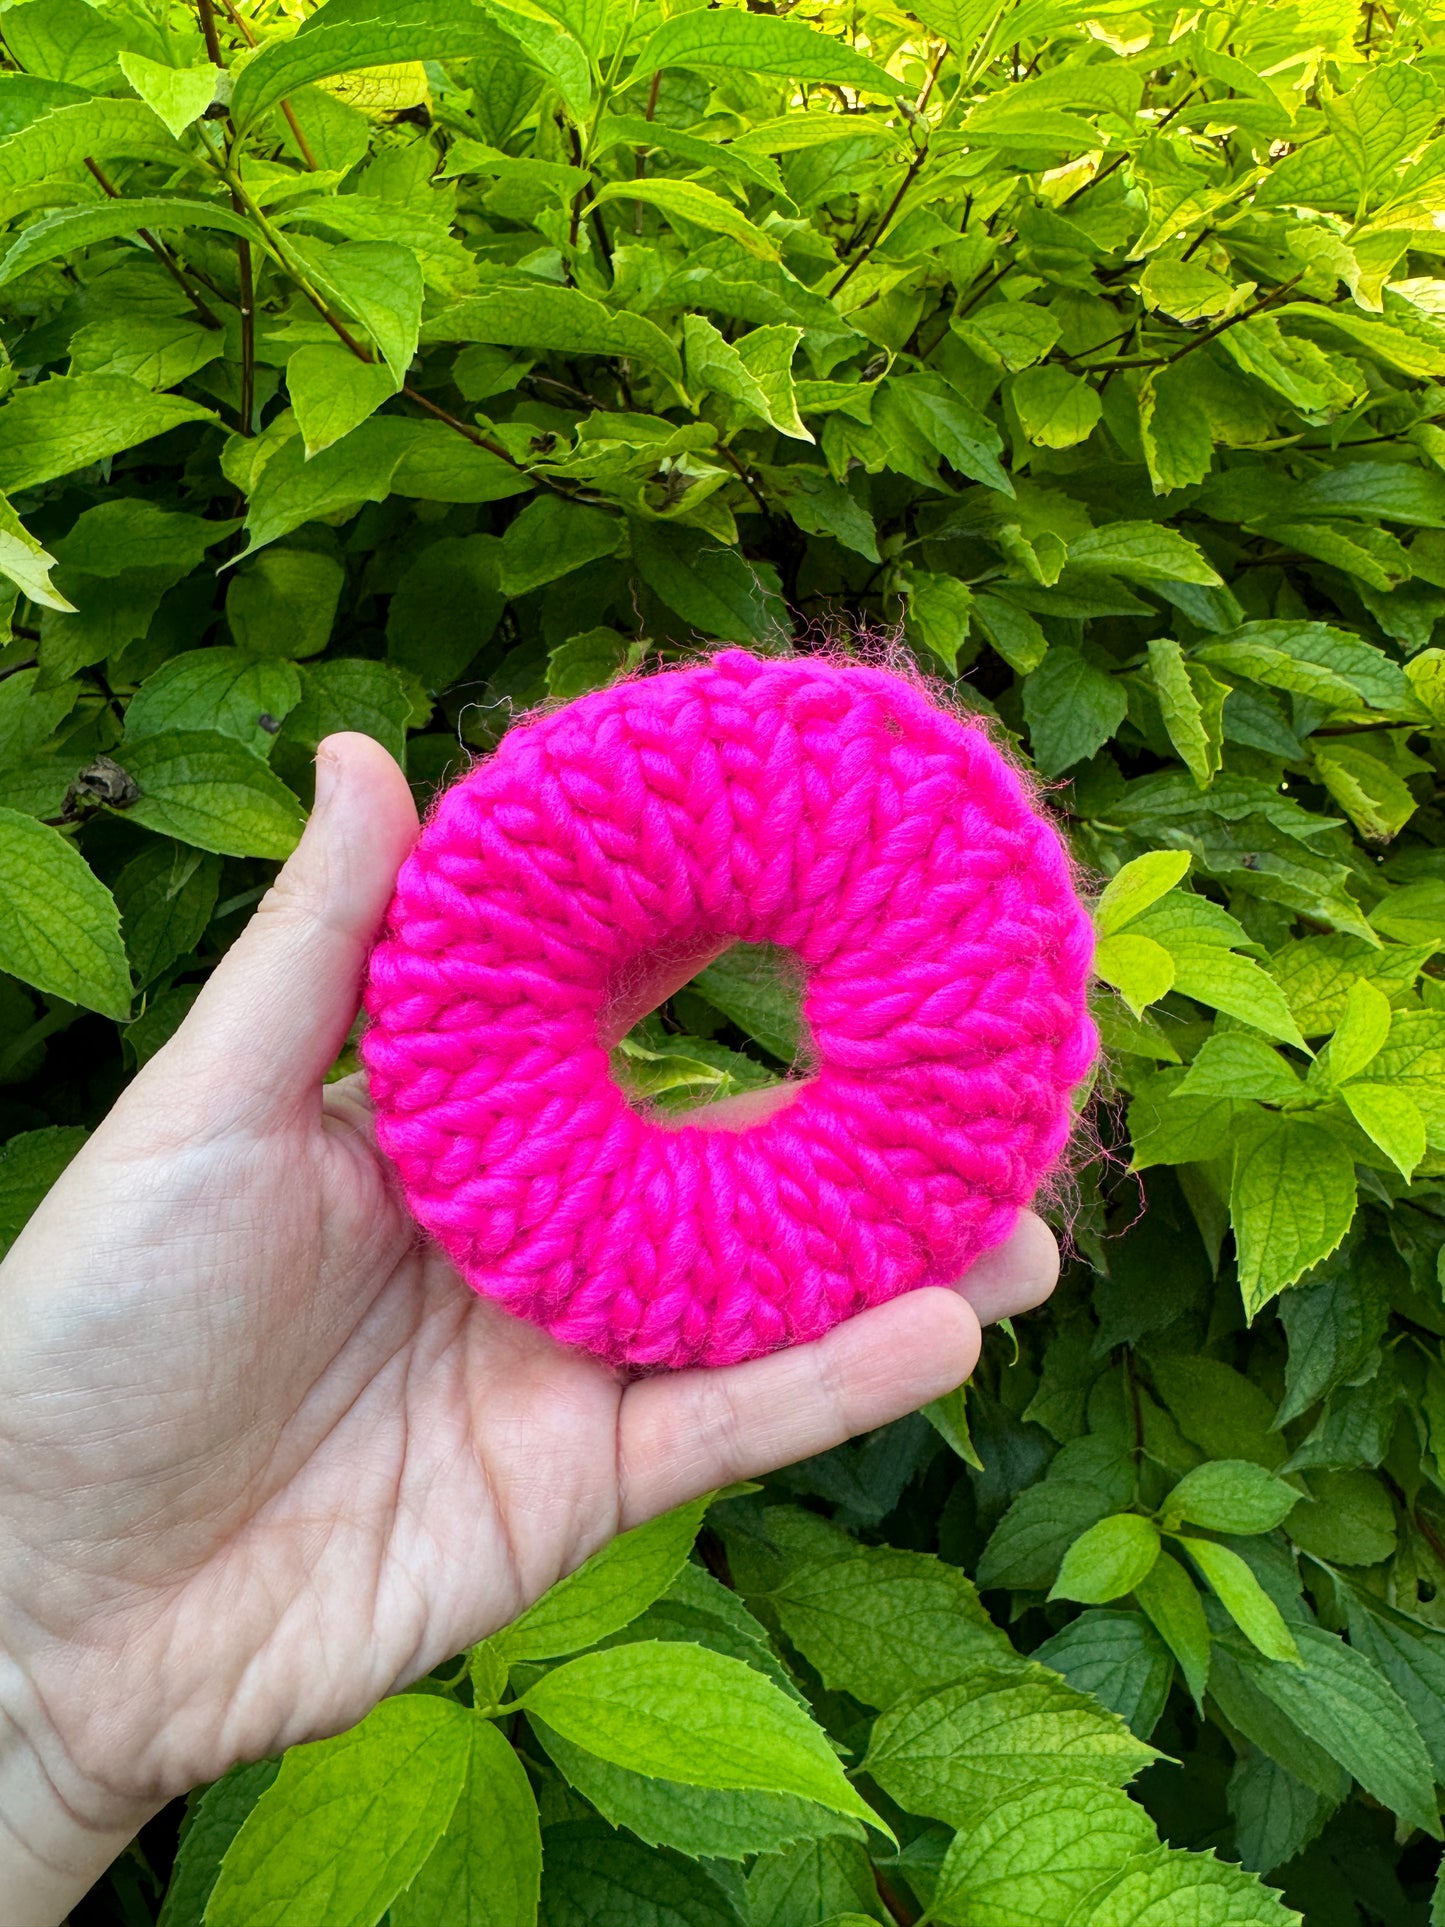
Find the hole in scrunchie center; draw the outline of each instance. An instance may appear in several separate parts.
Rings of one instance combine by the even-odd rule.
[[[802,1009],[806,975],[795,954],[777,945],[737,943],[715,953],[711,944],[644,958],[614,985],[611,1002],[598,1028],[602,1041],[610,1047],[612,1075],[631,1105],[657,1122],[745,1129],[793,1101],[804,1086],[814,1055]]]

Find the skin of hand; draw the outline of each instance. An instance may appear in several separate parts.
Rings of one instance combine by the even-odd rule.
[[[299,848],[171,1042],[146,1065],[33,1217],[0,1270],[0,1879],[5,1927],[52,1927],[165,1801],[243,1761],[347,1729],[379,1700],[504,1624],[616,1533],[705,1490],[797,1460],[903,1415],[960,1384],[977,1362],[981,1323],[1033,1307],[1053,1289],[1059,1261],[1052,1235],[1032,1215],[954,1289],[922,1289],[857,1317],[816,1343],[736,1367],[624,1380],[471,1293],[414,1229],[374,1145],[359,1080],[322,1085],[357,1011],[364,961],[418,824],[406,780],[387,753],[364,736],[339,735],[320,747],[315,808]],[[636,1016],[657,1001],[657,978],[632,989]]]

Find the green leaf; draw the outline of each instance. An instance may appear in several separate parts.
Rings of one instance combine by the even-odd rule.
[[[117,63],[135,91],[165,125],[172,136],[177,138],[206,111],[216,94],[219,71],[208,62],[198,66],[179,68],[160,64],[138,53],[121,51]]]
[[[764,398],[764,418],[791,438],[811,442],[814,438],[800,419],[792,372],[794,356],[805,331],[797,326],[780,323],[754,329],[736,339],[733,345],[742,364]]]
[[[205,327],[188,315],[148,315],[131,312],[105,316],[80,328],[70,337],[71,373],[127,376],[152,390],[172,388],[223,355],[227,339],[223,330]],[[40,222],[25,233],[36,234]]]
[[[453,1703],[431,1695],[411,1694],[384,1701],[358,1726],[336,1738],[289,1750],[278,1775],[246,1820],[228,1852],[206,1910],[206,1927],[290,1927],[298,1918],[325,1919],[330,1927],[373,1927],[389,1903],[421,1870],[448,1825],[466,1776],[475,1716]]]
[[[1286,1519],[1300,1499],[1301,1493],[1250,1460],[1216,1460],[1191,1469],[1171,1490],[1161,1508],[1161,1522],[1171,1531],[1181,1524],[1193,1524],[1214,1532],[1249,1535],[1271,1532]]]
[[[676,16],[657,28],[639,49],[635,73],[640,76],[668,68],[733,68],[748,74],[767,74],[797,81],[838,84],[876,95],[893,96],[901,87],[891,76],[843,42],[792,19],[720,9]]]
[[[1322,1126],[1298,1116],[1262,1115],[1236,1145],[1230,1191],[1230,1214],[1237,1242],[1240,1284],[1247,1315],[1252,1317],[1264,1304],[1334,1250],[1350,1227],[1356,1207],[1355,1167],[1347,1149]]]
[[[925,374],[889,377],[874,403],[873,426],[886,436],[895,431],[920,443],[925,451],[942,458],[961,474],[1005,495],[1013,496],[1013,484],[998,462],[1003,443],[992,423],[963,396],[936,377]]]
[[[428,338],[489,343],[496,345],[638,359],[681,386],[682,368],[677,349],[657,325],[625,310],[613,310],[576,289],[540,285],[536,287],[509,286],[491,289],[440,312],[425,332]]]
[[[1000,596],[983,592],[974,595],[972,614],[981,632],[1006,663],[1020,676],[1029,676],[1038,668],[1048,650],[1048,641],[1036,620],[1025,611]]]
[[[1268,1660],[1297,1667],[1302,1663],[1293,1633],[1245,1560],[1222,1544],[1181,1533],[1178,1540],[1196,1564],[1234,1622],[1250,1642]]]
[[[1192,859],[1186,851],[1153,851],[1126,863],[1111,879],[1095,905],[1095,920],[1101,936],[1113,936],[1175,887],[1189,871]]]
[[[368,501],[382,501],[392,492],[438,501],[477,502],[500,500],[531,489],[530,481],[501,457],[462,439],[442,423],[374,416],[308,461],[300,435],[288,440],[267,460],[253,488],[247,518],[249,555],[315,518],[344,517]]]
[[[1397,835],[1414,813],[1418,803],[1404,781],[1378,757],[1348,742],[1315,742],[1312,746],[1312,762],[1321,783],[1369,841],[1387,842]]]
[[[1212,467],[1215,433],[1206,397],[1199,392],[1192,362],[1187,370],[1167,367],[1149,372],[1141,383],[1138,398],[1140,441],[1155,496],[1203,482]],[[1197,270],[1229,299],[1229,287],[1205,269]],[[1162,263],[1155,257],[1145,276],[1164,265],[1188,272],[1190,264]],[[1216,292],[1200,290],[1194,298],[1218,299]],[[1188,302],[1190,297],[1176,293],[1175,298]]]
[[[499,586],[504,597],[515,598],[615,552],[625,533],[625,525],[614,515],[551,495],[544,495],[529,503],[511,523],[501,541]]]
[[[196,946],[207,927],[219,893],[221,866],[219,859],[159,838],[152,838],[120,873],[113,890],[121,915],[126,948],[136,983],[143,988]]]
[[[1178,1663],[1197,1707],[1201,1707],[1209,1678],[1211,1659],[1211,1638],[1208,1623],[1198,1591],[1183,1567],[1166,1551],[1162,1551],[1147,1577],[1135,1587],[1135,1598]]]
[[[519,1618],[493,1637],[495,1646],[509,1662],[563,1656],[590,1646],[625,1627],[668,1588],[685,1563],[710,1500],[710,1494],[612,1539],[571,1574],[559,1581]]]
[[[1320,1058],[1321,1071],[1331,1085],[1337,1086],[1357,1076],[1369,1066],[1388,1040],[1392,1019],[1390,1000],[1378,987],[1362,977],[1351,984],[1346,995],[1345,1006],[1327,1050]]]
[[[932,1899],[932,1910],[942,1922],[986,1923],[986,1927],[1047,1927],[1071,1918],[1074,1906],[1133,1858],[1158,1844],[1150,1816],[1126,1794],[1108,1786],[1064,1783],[1011,1790],[976,1814],[947,1850]]]
[[[312,750],[327,736],[338,731],[353,730],[365,733],[384,745],[399,762],[405,757],[405,731],[413,716],[412,699],[401,673],[390,664],[364,658],[333,658],[299,671],[301,698],[286,722],[285,737]]]
[[[1056,316],[1046,309],[1024,301],[1004,301],[966,317],[955,317],[949,325],[981,359],[1000,369],[1014,373],[1041,361],[1058,340],[1062,328]]]
[[[214,730],[168,731],[122,744],[119,759],[141,793],[125,809],[133,820],[189,845],[223,855],[285,858],[297,843],[305,820],[298,801],[261,758],[235,740]]]
[[[1127,933],[1104,937],[1096,944],[1094,970],[1101,979],[1117,988],[1136,1017],[1141,1016],[1147,1006],[1160,1000],[1173,986],[1175,979],[1175,962],[1168,950],[1151,938]]]
[[[1133,1736],[1121,1719],[1070,1688],[1046,1667],[1020,1662],[1011,1667],[978,1669],[961,1682],[912,1696],[882,1714],[875,1724],[864,1769],[909,1812],[928,1814],[954,1826],[970,1827],[980,1803],[1036,1782],[1123,1785],[1157,1755]]]
[[[636,521],[631,524],[632,555],[641,579],[669,608],[704,635],[737,642],[766,642],[782,628],[782,609],[740,554],[698,531],[667,524]]]
[[[198,565],[209,549],[235,531],[237,524],[232,520],[216,521],[163,507],[142,496],[113,497],[85,510],[55,543],[57,558],[67,569],[101,577],[115,577],[137,568],[167,569],[174,582]]]
[[[646,1641],[589,1654],[556,1668],[531,1687],[520,1703],[585,1751],[628,1770],[696,1785],[788,1793],[881,1828],[881,1823],[847,1781],[823,1733],[796,1704],[744,1663],[689,1644]]]
[[[1287,1457],[1287,1446],[1274,1428],[1273,1401],[1247,1377],[1221,1361],[1203,1355],[1167,1353],[1151,1359],[1150,1366],[1156,1388],[1187,1439],[1212,1459],[1248,1458],[1272,1471]]]
[[[139,101],[98,99],[57,106],[0,141],[0,191],[52,179],[64,170],[81,166],[87,158],[101,162],[117,157],[157,162],[169,170],[186,165],[188,158],[149,107]]]
[[[1180,1096],[1211,1096],[1251,1099],[1274,1104],[1285,1104],[1300,1097],[1305,1089],[1299,1077],[1279,1053],[1260,1038],[1244,1031],[1222,1031],[1207,1037],[1178,1089]]]
[[[1216,586],[1222,580],[1197,546],[1176,531],[1157,523],[1120,521],[1093,530],[1069,543],[1070,568],[1101,571],[1135,582],[1174,582]]]
[[[93,374],[51,378],[14,393],[0,410],[0,491],[10,494],[72,472],[162,434],[186,422],[213,422],[213,412],[179,397],[154,395],[140,383],[124,376]]]
[[[1354,1467],[1310,1475],[1311,1503],[1294,1515],[1289,1536],[1304,1550],[1336,1565],[1372,1567],[1391,1557],[1397,1546],[1396,1516],[1392,1502],[1378,1478],[1365,1469]]]
[[[113,21],[80,0],[31,0],[29,11],[6,23],[5,38],[10,54],[22,64],[27,74],[67,82],[73,87],[101,91],[118,83],[117,53],[124,42]]]
[[[280,723],[300,699],[301,683],[294,666],[281,658],[253,657],[239,649],[190,650],[169,660],[139,687],[126,712],[127,742],[175,730],[212,729],[237,740],[262,756],[267,755]]]
[[[788,957],[764,946],[734,946],[699,973],[690,986],[785,1065],[792,1066],[802,1046],[799,1011],[799,994]]]
[[[624,1827],[651,1846],[671,1847],[694,1857],[737,1861],[757,1852],[776,1852],[802,1841],[843,1831],[862,1836],[859,1824],[792,1795],[709,1788],[629,1772],[594,1757],[534,1718],[531,1727],[546,1753],[568,1781],[614,1827]]]
[[[27,532],[9,502],[0,495],[0,572],[34,603],[48,609],[70,612],[74,607],[51,583],[50,572],[57,560]]]
[[[1057,1671],[1079,1691],[1089,1693],[1123,1718],[1137,1738],[1147,1740],[1162,1715],[1173,1679],[1174,1667],[1170,1651],[1144,1616],[1134,1611],[1092,1609],[1084,1612],[1034,1650],[1033,1658]]]
[[[423,293],[422,269],[415,250],[397,241],[357,241],[335,246],[312,239],[302,240],[293,234],[286,239],[288,252],[298,257],[307,275],[329,299],[362,324],[391,372],[397,388],[404,380],[416,350],[420,328]]]
[[[1409,1094],[1386,1084],[1365,1081],[1350,1084],[1339,1094],[1355,1120],[1372,1141],[1396,1166],[1407,1183],[1426,1154],[1427,1144],[1426,1124],[1419,1108]]]
[[[423,681],[434,693],[456,681],[479,650],[490,640],[505,603],[499,587],[500,543],[494,536],[442,537],[425,548],[404,570],[392,595],[387,618],[387,655]]]
[[[1200,788],[1205,789],[1221,768],[1223,744],[1222,718],[1225,700],[1231,690],[1200,664],[1186,662],[1179,644],[1171,639],[1156,639],[1148,643],[1150,675],[1167,732],[1174,747]]]
[[[1230,635],[1194,648],[1194,659],[1322,703],[1329,710],[1356,710],[1360,703],[1397,712],[1409,706],[1409,685],[1402,670],[1377,648],[1325,623],[1297,621],[1263,621],[1247,623]]]
[[[1009,392],[1025,435],[1033,444],[1052,449],[1067,449],[1087,439],[1102,416],[1102,405],[1096,391],[1083,379],[1053,364],[1026,370],[1016,377]]]
[[[237,128],[244,128],[301,86],[339,74],[417,60],[462,61],[494,51],[496,30],[487,11],[460,0],[333,0],[306,18],[294,36],[266,43],[238,74],[230,107]]]
[[[307,460],[347,435],[397,391],[397,381],[385,364],[363,362],[338,343],[317,343],[297,349],[286,365],[286,388],[302,434]]]
[[[0,1258],[5,1254],[39,1204],[85,1142],[87,1133],[83,1127],[49,1127],[17,1134],[0,1146]],[[4,927],[0,926],[0,944]]]
[[[987,1543],[975,1571],[980,1588],[1006,1587],[1022,1590],[1048,1590],[1070,1545],[1110,1510],[1110,1497],[1095,1485],[1057,1476],[1025,1489],[1015,1497]]]
[[[119,912],[112,896],[66,836],[12,809],[0,809],[0,969],[43,991],[122,1021],[128,1016],[131,999],[129,972],[121,939]]]
[[[697,1866],[669,1853],[651,1850],[594,1822],[558,1824],[547,1829],[547,1865],[544,1902],[546,1927],[601,1927],[601,1923],[646,1923],[646,1927],[742,1927],[743,1916],[719,1885]]]
[[[779,244],[745,217],[735,204],[697,182],[645,179],[605,184],[594,196],[590,207],[599,207],[622,200],[656,207],[669,221],[682,221],[684,234],[689,226],[726,235],[751,254],[769,260],[779,259]]]
[[[1055,645],[1024,685],[1023,703],[1035,761],[1042,775],[1053,776],[1092,756],[1117,730],[1126,716],[1128,703],[1124,685],[1072,646]]]
[[[1177,937],[1159,937],[1175,961],[1174,989],[1198,1001],[1250,1024],[1267,1035],[1303,1048],[1303,1041],[1280,988],[1259,964],[1212,941],[1192,941],[1190,932]]]
[[[1445,1636],[1436,1628],[1393,1608],[1385,1601],[1365,1591],[1342,1586],[1351,1647],[1367,1656],[1386,1676],[1420,1728],[1438,1782],[1445,1767]]]
[[[789,1639],[812,1664],[830,1689],[847,1692],[875,1708],[891,1705],[910,1692],[958,1678],[974,1666],[1011,1650],[982,1607],[972,1584],[959,1570],[927,1555],[888,1548],[859,1548],[854,1557],[797,1567],[769,1596],[769,1604]]]
[[[1240,1861],[1246,1869],[1264,1875],[1292,1859],[1318,1836],[1335,1808],[1336,1802],[1300,1781],[1264,1753],[1251,1747],[1249,1753],[1237,1762],[1229,1779],[1228,1796]]]
[[[914,576],[909,596],[908,610],[909,620],[925,644],[953,675],[958,674],[958,653],[968,637],[973,598],[967,586],[948,575],[921,573]]]
[[[253,656],[305,658],[320,652],[328,642],[345,577],[343,567],[329,555],[301,549],[270,550],[230,579],[225,600],[226,621],[239,648]]]
[[[445,1830],[413,1879],[390,1903],[390,1927],[484,1927],[534,1927],[537,1916],[542,1864],[542,1846],[536,1802],[526,1772],[513,1749],[494,1724],[473,1721],[465,1781]]]
[[[1049,1597],[1075,1600],[1089,1604],[1101,1604],[1132,1591],[1147,1575],[1159,1553],[1159,1535],[1153,1521],[1136,1513],[1119,1513],[1099,1521],[1070,1546]]]
[[[770,496],[779,500],[797,527],[810,534],[830,536],[844,547],[876,563],[880,560],[875,526],[871,515],[860,505],[849,489],[821,468],[806,466],[773,467],[759,464],[757,471]]]
[[[206,1789],[187,1818],[157,1927],[202,1927],[205,1909],[225,1855],[262,1793],[274,1782],[281,1765],[280,1760],[265,1760],[235,1767]]]
[[[1300,1731],[1328,1752],[1372,1797],[1410,1823],[1439,1838],[1432,1769],[1419,1729],[1390,1682],[1369,1657],[1322,1628],[1305,1624],[1295,1628],[1304,1666],[1282,1666],[1250,1655],[1239,1660],[1250,1681],[1298,1726]]]
[[[1228,1923],[1228,1927],[1301,1927],[1301,1917],[1284,1904],[1277,1894],[1259,1884],[1255,1876],[1232,1864],[1216,1860],[1212,1855],[1161,1848],[1156,1853],[1136,1859],[1122,1873],[1086,1898],[1069,1917],[1069,1927],[1182,1927],[1182,1923]]]

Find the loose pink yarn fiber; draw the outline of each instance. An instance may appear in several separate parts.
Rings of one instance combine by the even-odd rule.
[[[372,955],[363,1046],[382,1143],[413,1211],[475,1289],[566,1341],[620,1365],[724,1365],[819,1336],[840,1320],[916,1286],[950,1282],[1005,1235],[1065,1146],[1071,1097],[1096,1048],[1084,998],[1092,939],[1060,839],[985,733],[935,706],[917,686],[887,671],[817,659],[764,660],[731,649],[700,665],[625,682],[514,727],[494,753],[444,795],[401,874],[385,934]],[[634,1110],[612,1078],[597,1026],[618,978],[650,953],[712,940],[786,945],[801,961],[816,1071],[789,1106],[744,1131],[661,1125]]]

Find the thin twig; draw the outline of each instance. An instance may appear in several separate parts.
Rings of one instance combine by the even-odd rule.
[[[1163,359],[1171,364],[1202,347],[1229,329],[1252,317],[1293,289],[1303,277],[1305,270],[1302,270],[1289,280],[1281,284],[1240,312],[1225,319],[1192,340],[1173,354]]]
[[[313,153],[288,100],[284,99],[279,104],[296,143],[304,164],[309,171],[316,171],[317,163]],[[249,47],[256,47],[257,39],[253,29],[231,0],[220,0],[228,16]]]
[[[135,232],[176,282],[204,325],[211,329],[219,329],[224,325],[195,291],[171,254],[150,230],[139,226]],[[93,160],[87,156],[83,163],[109,199],[120,200],[124,197]]]
[[[225,65],[218,37],[214,11],[213,0],[197,0],[198,10],[208,58],[214,67],[220,68]]]

